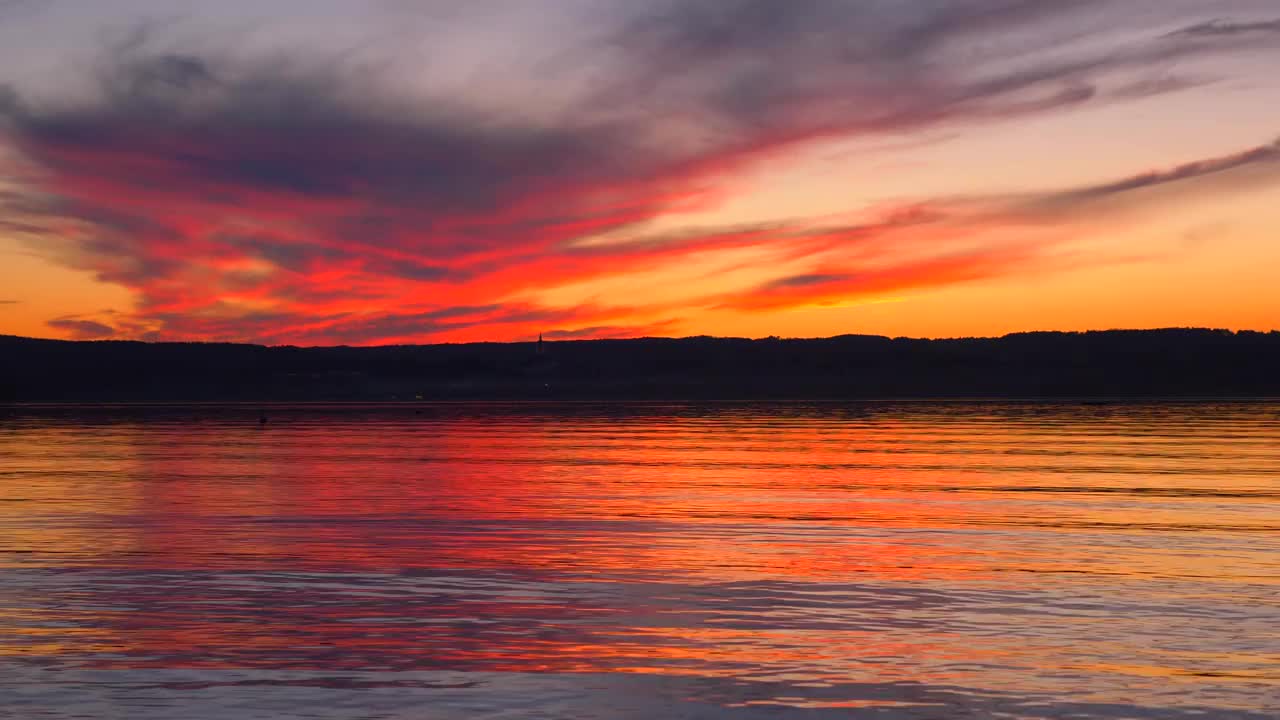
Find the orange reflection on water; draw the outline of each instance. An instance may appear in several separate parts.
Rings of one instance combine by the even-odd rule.
[[[279,410],[265,429],[246,419],[114,423],[81,431],[39,425],[8,432],[0,446],[16,453],[26,487],[9,481],[0,510],[7,567],[28,572],[26,590],[0,589],[0,631],[23,639],[2,649],[5,655],[78,657],[83,665],[107,668],[407,670],[437,669],[567,673],[612,672],[750,679],[824,686],[855,679],[955,683],[981,676],[988,687],[1015,681],[1029,671],[1189,679],[1200,664],[1258,677],[1245,652],[1224,648],[1198,655],[1179,646],[1135,662],[1123,637],[1166,638],[1170,620],[1141,608],[1183,608],[1182,622],[1278,582],[1263,533],[1274,528],[1276,462],[1265,450],[1279,434],[1250,414],[1207,432],[1159,418],[897,412],[886,417],[731,413],[701,415],[444,417],[400,409],[333,416]],[[86,446],[100,448],[106,460],[76,459]],[[1230,567],[1212,567],[1224,547],[1231,548]],[[1251,618],[1237,611],[1230,621],[1246,633]],[[1178,583],[1194,584],[1194,600],[1178,595]],[[1119,640],[1097,637],[1101,619]],[[1087,641],[1092,658],[1071,657]]]
[[[202,439],[203,447],[190,452],[151,432],[133,435],[141,473],[150,478],[134,521],[142,552],[121,561],[160,568],[323,569],[394,571],[410,567],[700,576],[728,582],[763,578],[840,579],[852,575],[904,579],[982,570],[963,549],[862,532],[869,527],[953,526],[990,512],[943,497],[922,497],[916,479],[886,489],[881,455],[874,455],[875,471],[848,465],[848,452],[798,423],[772,436],[784,450],[767,463],[753,462],[761,447],[726,449],[712,437],[698,445],[689,431],[673,433],[670,447],[615,450],[536,423],[523,423],[490,434],[473,425],[394,426],[394,434],[359,435],[349,427],[273,428],[267,431],[221,428]],[[938,471],[926,482],[957,484],[965,479]],[[742,531],[758,524],[770,527],[763,536]]]

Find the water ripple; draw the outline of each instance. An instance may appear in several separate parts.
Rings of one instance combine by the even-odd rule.
[[[474,717],[685,718],[1272,718],[1280,694],[1280,405],[1259,402],[1107,405],[996,403],[270,406],[271,424],[259,428],[257,406],[21,408],[0,417],[0,711],[21,718],[470,718]]]

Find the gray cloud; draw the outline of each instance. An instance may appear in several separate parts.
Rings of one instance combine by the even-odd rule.
[[[0,0],[0,15],[8,13],[16,13],[20,11],[26,11],[33,10],[39,7],[42,3],[47,4],[50,0]]]
[[[771,289],[807,287],[849,281],[851,276],[840,274],[802,274],[782,278],[769,282],[766,287]]]
[[[1168,170],[1140,174],[1116,181],[1040,195],[1033,199],[1017,204],[1022,210],[1036,213],[1077,211],[1088,204],[1122,197],[1146,190],[1166,188],[1184,183],[1199,184],[1198,190],[1204,190],[1206,184],[1234,181],[1240,172],[1258,168],[1269,169],[1271,174],[1261,179],[1265,182],[1280,180],[1280,140],[1230,155],[1181,165]]]
[[[49,327],[68,333],[73,339],[82,340],[90,340],[105,339],[113,337],[117,334],[117,330],[110,326],[95,321],[72,318],[61,318],[52,320],[46,322]]]
[[[1172,37],[1197,38],[1212,38],[1256,34],[1280,33],[1280,19],[1265,21],[1234,21],[1218,19],[1190,26],[1170,34]]]
[[[155,57],[117,58],[101,77],[102,97],[95,103],[67,108],[29,108],[11,102],[9,115],[21,148],[52,169],[75,171],[75,153],[116,153],[150,159],[178,179],[233,202],[236,187],[323,197],[372,197],[385,203],[424,205],[434,210],[493,209],[534,181],[582,181],[598,177],[609,164],[602,153],[619,142],[595,134],[592,128],[538,128],[397,102],[366,93],[359,88],[373,80],[325,68],[296,70],[259,65],[215,67],[211,59],[163,54]]]

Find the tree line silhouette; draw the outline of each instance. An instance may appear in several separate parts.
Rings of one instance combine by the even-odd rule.
[[[71,342],[0,336],[0,402],[350,401],[490,399],[615,399],[668,400],[1075,397],[1079,398],[1280,396],[1280,334],[1199,329],[1018,333],[1002,337],[934,340],[851,335],[820,339],[657,338],[547,342],[540,352],[536,342],[369,347],[278,347],[214,343]]]

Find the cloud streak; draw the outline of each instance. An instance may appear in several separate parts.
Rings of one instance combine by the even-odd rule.
[[[106,324],[91,320],[80,319],[72,317],[65,317],[51,320],[47,322],[50,327],[65,332],[71,339],[80,340],[97,340],[113,338],[117,333],[117,329]]]
[[[1070,240],[1089,234],[1109,211],[1139,213],[1162,207],[1162,193],[1176,192],[1213,197],[1224,187],[1270,187],[1280,185],[1280,145],[1279,141],[1240,152],[1096,185],[1040,193],[1033,196],[942,199],[912,209],[906,222],[887,222],[857,229],[875,247],[892,249],[849,264],[827,264],[805,273],[780,277],[745,290],[716,298],[719,307],[750,312],[838,305],[1010,275],[1031,275],[1104,263],[1129,263],[1135,258],[1121,254],[1106,258],[1086,257],[1072,250]],[[840,239],[845,251],[855,234],[852,228],[831,230],[827,236]],[[979,244],[956,252],[947,245],[963,246],[962,238],[986,238]],[[909,249],[925,244],[939,251],[913,257]],[[1015,230],[1019,239],[1013,242],[995,237]],[[1060,232],[1044,233],[1045,226]]]
[[[1194,25],[1172,33],[1171,37],[1190,38],[1217,38],[1227,36],[1232,36],[1280,33],[1280,19],[1251,22],[1237,22],[1220,19]]]

